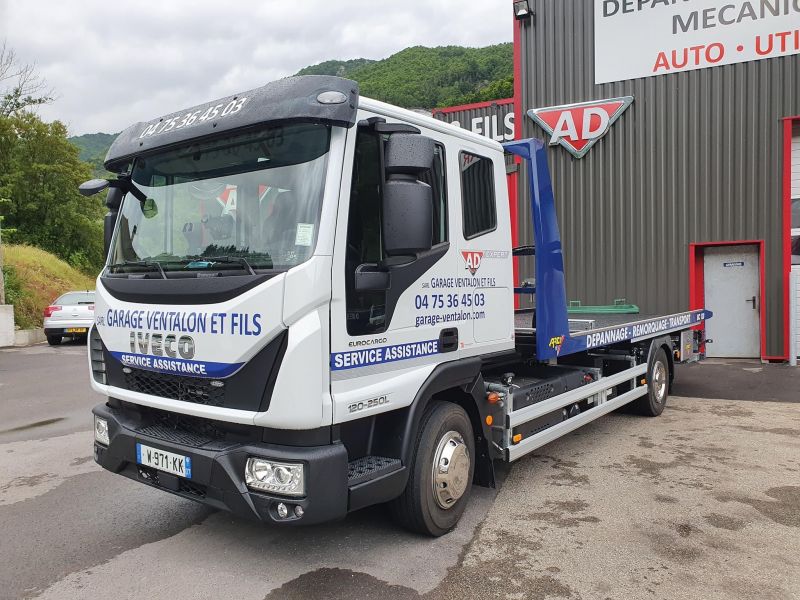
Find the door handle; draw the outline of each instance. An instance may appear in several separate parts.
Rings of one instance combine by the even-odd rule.
[[[746,299],[745,302],[752,302],[753,310],[756,310],[757,308],[757,300],[756,296],[754,296],[750,299]]]
[[[458,328],[446,328],[441,331],[438,344],[440,352],[444,353],[454,351],[458,349],[459,340],[458,335]]]

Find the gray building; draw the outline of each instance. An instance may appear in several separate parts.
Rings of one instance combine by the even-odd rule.
[[[708,355],[785,360],[789,355],[789,274],[792,268],[792,232],[800,236],[799,208],[800,184],[798,152],[800,113],[800,17],[796,3],[727,1],[707,2],[698,10],[694,3],[634,2],[626,0],[516,0],[514,6],[516,135],[550,140],[549,159],[563,239],[568,298],[590,305],[608,304],[623,297],[640,307],[642,313],[667,313],[705,306],[716,313],[708,326]],[[526,185],[519,185],[518,222],[520,242],[532,241]],[[525,264],[521,275],[532,277],[532,264]]]

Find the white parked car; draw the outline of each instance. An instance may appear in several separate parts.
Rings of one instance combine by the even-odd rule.
[[[64,337],[85,339],[94,321],[95,291],[69,291],[59,297],[49,306],[44,309],[44,328],[48,343],[53,346],[61,343]]]

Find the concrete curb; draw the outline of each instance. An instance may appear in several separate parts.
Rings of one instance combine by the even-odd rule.
[[[36,328],[34,329],[16,330],[14,333],[14,347],[20,347],[29,346],[45,342],[46,338],[43,328]]]
[[[14,313],[12,305],[0,305],[0,347],[8,347],[13,345],[15,340],[14,327]]]

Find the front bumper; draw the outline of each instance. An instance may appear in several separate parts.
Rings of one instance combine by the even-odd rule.
[[[283,525],[316,524],[341,518],[346,515],[348,503],[348,472],[347,451],[341,443],[307,447],[299,447],[253,442],[210,441],[198,447],[166,439],[167,435],[155,437],[141,432],[138,422],[123,411],[101,403],[92,410],[94,414],[107,420],[110,442],[108,447],[94,442],[94,460],[106,469],[142,483],[242,516]],[[300,462],[305,465],[306,495],[300,498],[276,495],[248,490],[244,482],[245,462],[250,455],[279,461]],[[192,457],[192,479],[181,478],[138,465],[136,461],[136,442],[167,451]],[[289,507],[289,517],[279,518],[276,507],[282,502]],[[303,507],[303,516],[298,518],[294,512],[294,506]]]

